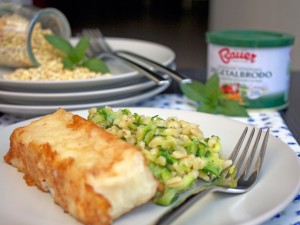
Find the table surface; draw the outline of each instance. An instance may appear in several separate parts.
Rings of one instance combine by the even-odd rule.
[[[287,108],[279,111],[282,117],[290,130],[294,136],[298,143],[300,143],[300,72],[293,72],[292,71],[290,80],[289,99],[289,104]],[[204,70],[186,69],[179,69],[178,71],[195,80],[200,80],[198,81],[205,82],[206,80],[206,71]],[[172,85],[164,92],[167,93],[179,93],[180,91],[178,84],[172,81]]]
[[[272,127],[273,135],[279,138],[292,148],[300,158],[300,149],[298,143],[300,143],[300,116],[300,106],[298,103],[298,92],[300,85],[300,72],[298,73],[292,73],[291,78],[291,83],[289,101],[289,105],[287,109],[278,112],[273,110],[267,113],[268,121],[266,121],[266,113],[251,113],[251,118],[242,118],[247,121],[241,121],[259,127],[265,126],[266,123],[269,123],[268,127]],[[141,102],[136,106],[153,107],[157,107],[161,108],[168,107],[176,109],[176,107],[183,107],[182,111],[183,110],[191,110],[191,106],[189,100],[178,94],[163,94],[166,93],[181,93],[178,84],[172,81],[172,85],[162,94],[154,97],[146,101]],[[266,225],[289,224],[300,224],[299,219],[300,193],[298,193],[292,202],[283,210],[275,215],[263,224]],[[186,75],[191,78],[205,83],[206,80],[206,74],[204,70],[184,69],[178,71]],[[0,113],[0,125],[5,126],[22,120],[22,117],[16,117],[5,113],[1,118],[1,111]],[[184,108],[188,106],[188,109]],[[187,104],[182,104],[184,102]]]

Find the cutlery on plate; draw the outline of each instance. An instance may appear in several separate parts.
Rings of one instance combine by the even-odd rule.
[[[204,186],[203,185],[195,187],[190,191],[188,191],[179,199],[172,205],[169,207],[168,211],[156,220],[154,224],[159,225],[167,225],[172,223],[178,218],[189,208],[195,203],[208,193],[215,192],[222,192],[234,194],[239,194],[248,192],[252,188],[256,182],[262,165],[266,149],[269,135],[269,128],[265,133],[262,143],[260,145],[260,140],[262,135],[262,129],[258,130],[254,144],[252,142],[253,136],[254,138],[255,128],[253,128],[244,147],[242,152],[240,154],[239,152],[244,142],[248,129],[248,127],[246,127],[243,132],[238,141],[229,158],[231,159],[236,169],[236,173],[234,178],[237,180],[237,186],[234,188],[230,188],[218,186],[212,184]],[[227,169],[222,174],[225,178],[230,176]],[[259,151],[257,153],[258,146],[260,146]]]
[[[139,73],[144,75],[154,82],[159,85],[163,85],[170,84],[170,79],[165,77],[160,76],[159,74],[155,72],[150,70],[142,65],[140,65],[137,63],[129,59],[124,58],[115,54],[111,51],[109,46],[104,39],[101,32],[97,29],[85,29],[82,31],[82,35],[90,38],[90,45],[87,51],[87,57],[107,56],[118,60],[124,63]]]
[[[185,83],[191,83],[191,79],[182,74],[178,73],[178,72],[160,64],[150,59],[135,53],[127,51],[121,50],[117,50],[119,51],[115,51],[115,55],[116,54],[119,56],[125,57],[126,59],[130,59],[137,63],[138,63],[145,66],[149,69],[153,71],[161,72],[168,75],[178,82]]]
[[[112,49],[106,41],[104,37],[99,29],[84,29],[82,32],[83,35],[91,38],[90,50],[89,54],[92,56],[103,54],[103,53],[112,55],[140,67],[144,69],[148,72],[151,71],[163,79],[167,79],[169,78],[164,76],[165,74],[172,78],[178,82],[186,83],[190,83],[191,79],[182,74],[178,73],[178,72],[160,64],[153,61],[145,57],[132,52],[126,51],[113,51]]]

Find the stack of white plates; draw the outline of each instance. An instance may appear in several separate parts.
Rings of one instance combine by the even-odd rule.
[[[41,115],[53,112],[59,107],[68,110],[86,109],[86,108],[106,106],[129,106],[141,101],[145,100],[162,92],[170,85],[168,84],[158,86],[152,81],[125,65],[115,60],[110,60],[106,62],[111,70],[112,76],[91,79],[67,81],[27,81],[7,80],[3,78],[3,74],[10,73],[9,69],[0,67],[0,112],[28,115]],[[174,67],[175,54],[172,50],[165,46],[155,43],[138,40],[118,38],[107,38],[107,41],[114,50],[128,50],[142,55],[162,64],[170,67]]]

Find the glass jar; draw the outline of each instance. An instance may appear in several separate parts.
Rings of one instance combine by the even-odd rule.
[[[47,41],[43,36],[47,34],[55,34],[65,38],[69,39],[71,35],[70,25],[66,17],[59,10],[52,8],[39,9],[32,6],[24,6],[12,3],[0,3],[0,65],[11,67],[27,67],[38,66],[50,60],[53,60],[62,57],[60,52],[51,45]]]

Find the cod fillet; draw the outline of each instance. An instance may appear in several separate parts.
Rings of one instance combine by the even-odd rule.
[[[154,196],[158,186],[158,182],[153,176],[142,153],[135,147],[110,134],[91,122],[79,116],[59,108],[55,113],[42,117],[26,126],[15,129],[10,138],[10,149],[4,157],[5,161],[24,173],[24,178],[27,184],[31,186],[35,185],[43,191],[51,193],[55,203],[59,204],[62,208],[84,224],[111,224],[116,218],[138,206],[147,202]]]

